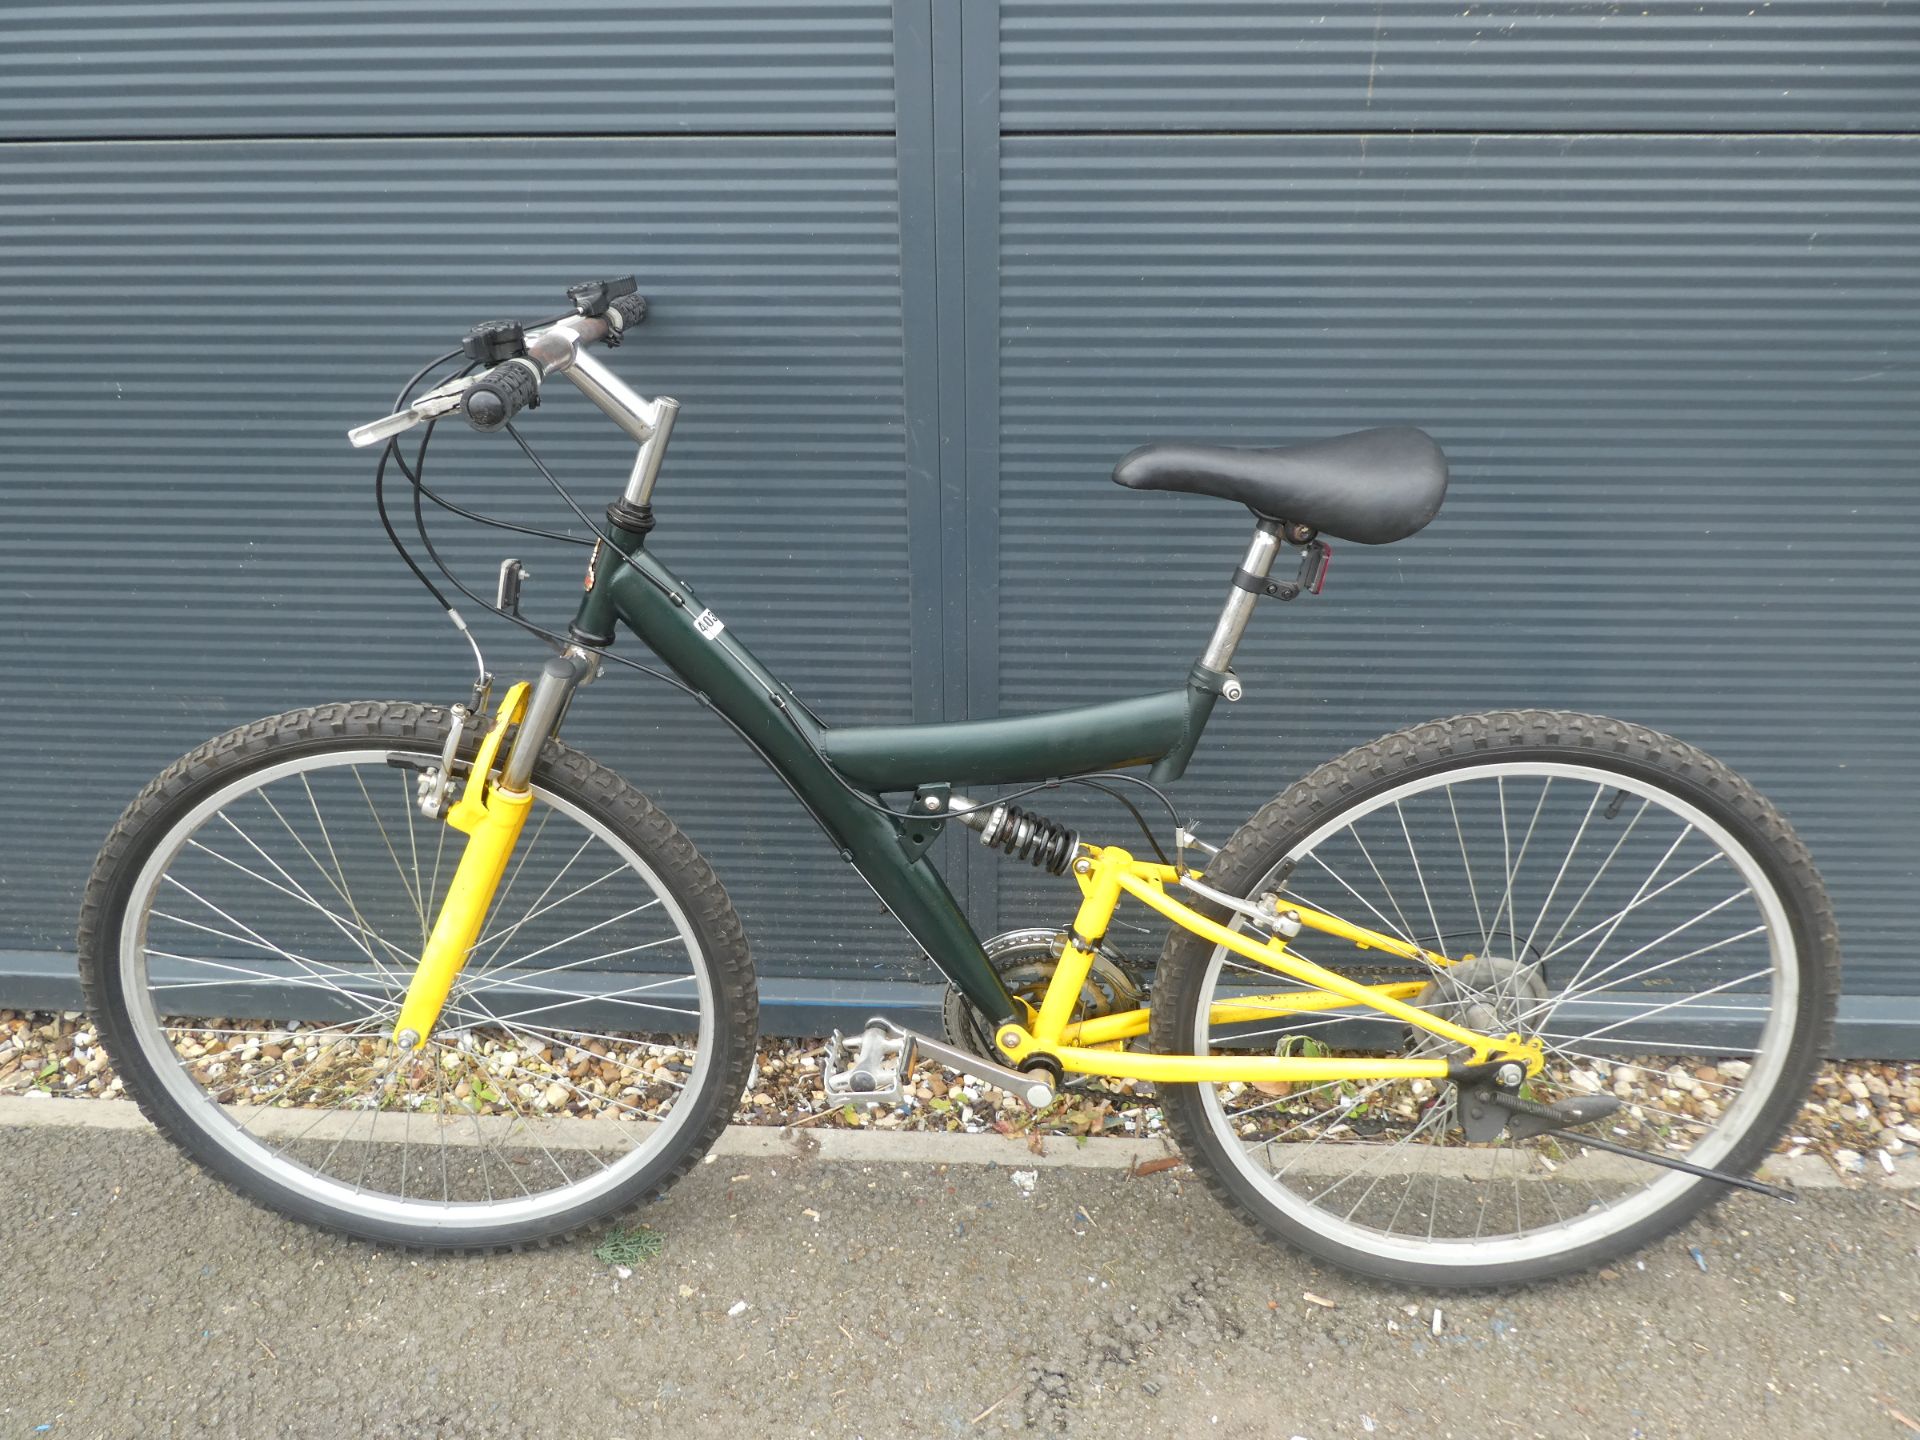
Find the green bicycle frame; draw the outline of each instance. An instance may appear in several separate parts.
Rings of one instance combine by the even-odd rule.
[[[786,784],[937,967],[995,1025],[1017,1018],[1021,1012],[986,958],[981,941],[942,877],[923,852],[939,819],[908,820],[878,808],[878,796],[939,782],[1022,783],[1150,762],[1154,781],[1170,781],[1182,774],[1219,696],[1239,691],[1225,663],[1252,607],[1246,590],[1234,590],[1221,626],[1232,631],[1222,653],[1221,632],[1179,689],[1026,717],[913,725],[834,728],[823,723],[699,601],[691,587],[644,547],[645,533],[613,524],[606,534],[617,546],[599,545],[573,627],[574,637],[593,647],[612,643],[615,619],[627,625],[703,701],[731,722]],[[1246,563],[1271,565],[1274,543],[1264,523]]]

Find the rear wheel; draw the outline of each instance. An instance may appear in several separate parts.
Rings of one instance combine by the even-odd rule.
[[[534,805],[478,943],[423,1051],[402,1050],[387,1038],[466,837],[417,812],[414,783],[445,744],[447,712],[405,703],[368,702],[289,712],[228,733],[177,762],[145,789],[109,835],[89,884],[79,933],[81,973],[102,1039],[141,1108],[202,1165],[252,1198],[301,1220],[377,1241],[436,1248],[488,1248],[551,1240],[657,1192],[695,1162],[729,1119],[751,1063],[757,1014],[753,975],[741,923],[707,863],[659,810],[612,772],[553,742],[532,775]]]
[[[1832,911],[1809,856],[1781,815],[1738,776],[1698,750],[1652,732],[1597,717],[1535,710],[1459,717],[1392,734],[1321,767],[1262,809],[1208,865],[1208,882],[1239,897],[1274,893],[1453,957],[1459,964],[1424,974],[1307,929],[1289,945],[1304,956],[1369,981],[1426,981],[1412,1002],[1489,1034],[1516,1031],[1545,1045],[1548,1065],[1521,1093],[1544,1104],[1597,1093],[1619,1104],[1592,1132],[1620,1144],[1722,1170],[1749,1174],[1792,1118],[1830,1035],[1839,964]],[[1668,1231],[1725,1193],[1724,1185],[1550,1136],[1467,1143],[1444,1081],[1162,1086],[1168,1122],[1192,1163],[1225,1198],[1267,1233],[1347,1269],[1403,1283],[1480,1285],[1528,1282],[1605,1262]],[[1274,987],[1272,973],[1176,928],[1163,956],[1153,1003],[1154,1049],[1199,1054],[1437,1053],[1446,1043],[1357,1008],[1214,1026],[1214,1004]]]

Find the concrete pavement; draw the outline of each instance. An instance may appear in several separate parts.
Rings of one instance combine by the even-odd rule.
[[[848,1137],[808,1154],[773,1132],[731,1132],[723,1153],[638,1217],[662,1236],[662,1253],[623,1278],[592,1255],[593,1237],[532,1254],[421,1260],[330,1238],[261,1212],[206,1178],[151,1132],[100,1102],[40,1102],[31,1127],[0,1122],[0,1436],[500,1437],[1066,1435],[1405,1436],[1911,1436],[1920,1432],[1920,1216],[1912,1191],[1817,1189],[1796,1207],[1739,1194],[1681,1235],[1599,1274],[1507,1296],[1458,1297],[1358,1283],[1259,1242],[1179,1170],[1131,1179],[1099,1150],[1052,1144],[1079,1164],[1040,1164],[1016,1141],[931,1149],[890,1136]],[[85,1109],[107,1124],[57,1124]],[[1030,1195],[1011,1175],[1036,1170]]]

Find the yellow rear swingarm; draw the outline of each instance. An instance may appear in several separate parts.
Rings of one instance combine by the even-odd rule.
[[[470,836],[410,984],[392,1034],[396,1044],[416,1050],[424,1046],[477,939],[531,805],[531,791],[515,793],[501,789],[491,780],[491,772],[508,727],[523,717],[529,684],[517,683],[505,695],[494,724],[479,746],[461,799],[448,810],[446,823]]]
[[[1367,985],[1325,968],[1287,948],[1281,937],[1262,941],[1214,922],[1164,891],[1179,875],[1172,867],[1139,862],[1118,847],[1089,847],[1074,871],[1084,894],[1071,936],[1030,1030],[1015,1022],[999,1027],[999,1046],[1017,1066],[1033,1055],[1052,1055],[1067,1072],[1133,1078],[1161,1083],[1242,1081],[1247,1083],[1412,1078],[1444,1079],[1464,1065],[1517,1061],[1533,1076],[1544,1066],[1543,1046],[1512,1034],[1496,1039],[1408,1003],[1423,982]],[[1069,1024],[1099,941],[1124,893],[1198,936],[1313,989],[1234,998],[1211,1008],[1210,1023],[1227,1024],[1298,1012],[1363,1006],[1449,1041],[1468,1052],[1465,1061],[1439,1056],[1353,1056],[1163,1055],[1100,1047],[1146,1032],[1148,1011],[1140,1010]],[[1452,963],[1448,958],[1301,905],[1287,906],[1302,925],[1370,949],[1438,967]]]

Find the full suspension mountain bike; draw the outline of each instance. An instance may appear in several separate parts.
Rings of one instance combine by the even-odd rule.
[[[592,546],[575,617],[560,633],[520,614],[518,561],[504,562],[492,604],[440,570],[470,600],[543,636],[557,653],[494,705],[486,669],[462,704],[350,701],[294,710],[233,729],[172,763],[135,799],[108,836],[86,891],[78,947],[90,1008],[131,1093],[163,1132],[234,1188],[292,1217],[374,1241],[457,1250],[522,1245],[561,1237],[659,1192],[695,1163],[730,1119],[755,1055],[757,991],[743,926],[710,865],[645,793],[557,737],[574,695],[609,663],[641,669],[690,691],[774,770],[950,983],[942,1038],[879,1019],[827,1048],[822,1083],[834,1104],[894,1104],[913,1064],[932,1059],[1043,1108],[1065,1088],[1120,1076],[1151,1085],[1186,1161],[1259,1230],[1358,1273],[1431,1285],[1518,1283],[1601,1263],[1670,1230],[1735,1185],[1784,1194],[1749,1177],[1792,1116],[1831,1031],[1838,965],[1834,918],[1809,855],[1780,813],[1739,776],[1690,745],[1621,721],[1557,711],[1470,713],[1392,733],[1324,764],[1266,803],[1218,850],[1200,843],[1158,788],[1180,778],[1216,705],[1242,697],[1233,657],[1256,606],[1320,591],[1332,538],[1376,546],[1414,535],[1438,512],[1448,480],[1443,454],[1420,430],[1383,428],[1278,450],[1154,443],[1121,460],[1119,484],[1228,499],[1252,512],[1253,532],[1210,638],[1183,680],[1162,690],[1009,719],[838,727],[770,672],[662,556],[651,501],[678,405],[637,395],[591,351],[632,335],[647,307],[626,278],[574,287],[566,315],[481,326],[402,389],[394,413],[349,437],[381,451],[375,495],[394,545],[464,633],[467,627],[394,528],[385,503],[389,470],[405,478],[420,540],[437,564],[422,505],[485,520],[424,483],[426,444],[442,417],[510,436],[572,509],[576,530],[532,532]],[[598,521],[573,503],[511,422],[556,376],[568,380],[639,445],[625,490]],[[1054,927],[976,936],[927,852],[949,824],[1078,891]],[[1076,780],[1166,809],[1163,829],[1132,804],[1143,852],[1087,840],[1019,800]],[[1123,904],[1168,923],[1157,965],[1124,954],[1111,928]],[[665,670],[613,652],[620,625],[639,636]]]

